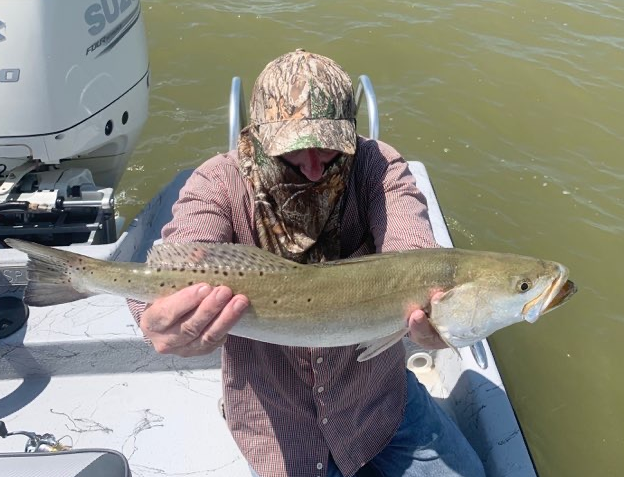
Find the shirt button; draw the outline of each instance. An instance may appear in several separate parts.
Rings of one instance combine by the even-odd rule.
[[[319,393],[322,393],[324,390],[324,388],[325,387],[321,386],[317,388],[317,392]]]
[[[321,424],[326,424],[328,423],[328,419],[327,418],[323,418],[321,422],[323,423]]]
[[[316,464],[318,465],[316,466],[318,470],[321,470],[323,468],[323,464],[320,462]]]
[[[323,362],[323,357],[318,357],[316,360],[317,363],[320,364]]]

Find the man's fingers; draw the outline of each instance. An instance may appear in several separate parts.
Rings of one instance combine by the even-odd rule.
[[[220,346],[231,329],[238,321],[249,304],[248,299],[242,295],[237,295],[231,299],[221,311],[219,317],[210,324],[203,332],[201,339],[205,344],[216,343]]]
[[[193,313],[186,317],[180,325],[181,333],[191,340],[199,337],[203,331],[207,327],[217,318],[224,308],[232,298],[232,291],[227,287],[221,286],[213,289],[201,302],[197,304],[196,308]]]
[[[429,321],[427,314],[423,309],[418,308],[412,310],[408,318],[409,335],[411,340],[420,346],[426,349],[441,349],[449,347],[442,339],[438,333]],[[432,304],[444,297],[445,293],[442,291],[437,291],[429,298]]]
[[[426,349],[442,349],[448,347],[444,341],[440,337],[436,330],[430,324],[427,316],[423,310],[415,310],[410,314],[409,321],[410,338],[416,343]]]
[[[417,309],[412,312],[409,318],[410,322],[416,323],[420,326],[422,326],[428,319],[426,313],[421,309]]]
[[[432,303],[437,302],[443,298],[446,293],[446,292],[441,291],[437,291],[431,296],[430,300]]]
[[[234,297],[230,288],[223,286],[214,288],[204,285],[197,285],[186,289],[168,297],[155,301],[144,315],[142,322],[142,329],[147,330],[146,335],[150,338],[155,349],[160,353],[171,353],[183,356],[193,356],[210,353],[223,344],[229,331],[240,318],[249,304],[248,298],[240,294]]]
[[[189,342],[198,338],[206,343],[216,344],[220,345],[223,339],[238,319],[248,304],[247,298],[241,295],[234,298],[231,289],[223,285],[212,290],[207,297],[202,300],[194,311],[183,318],[180,324],[181,335]]]
[[[157,299],[146,311],[143,317],[141,325],[146,332],[162,333],[166,331],[187,314],[198,307],[204,298],[210,294],[213,288],[206,284],[198,284],[193,286],[187,287],[169,296]]]
[[[225,343],[229,331],[241,317],[249,302],[245,296],[239,295],[233,297],[230,289],[220,286],[225,290],[214,290],[202,303],[194,315],[188,318],[187,322],[191,322],[190,327],[195,330],[209,319],[216,311],[217,317],[210,320],[197,338],[183,347],[177,348],[174,352],[182,356],[195,356],[210,353]],[[220,308],[225,299],[226,305]]]

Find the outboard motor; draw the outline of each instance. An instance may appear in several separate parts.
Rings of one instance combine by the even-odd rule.
[[[3,0],[0,12],[0,238],[17,237],[50,245],[70,245],[76,243],[98,244],[115,242],[117,236],[114,208],[114,193],[147,118],[148,108],[149,68],[146,40],[139,0]]]

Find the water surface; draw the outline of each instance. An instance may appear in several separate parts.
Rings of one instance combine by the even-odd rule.
[[[381,118],[380,137],[410,159],[422,160],[428,168],[457,247],[514,252],[560,261],[568,266],[580,290],[571,302],[532,325],[522,324],[498,332],[490,342],[541,477],[624,475],[624,380],[621,369],[624,358],[624,314],[620,300],[624,292],[624,164],[624,3],[614,2],[492,0],[475,2],[420,1],[257,1],[143,0],[152,72],[150,119],[122,182],[118,202],[121,214],[131,219],[177,171],[193,167],[227,147],[227,103],[232,76],[241,76],[246,93],[265,64],[280,54],[300,47],[335,58],[354,78],[367,73],[375,86]]]

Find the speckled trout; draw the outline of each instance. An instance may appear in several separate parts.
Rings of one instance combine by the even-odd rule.
[[[577,290],[569,279],[567,268],[558,263],[520,255],[456,249],[425,249],[372,255],[317,264],[298,264],[258,248],[243,245],[194,243],[165,243],[154,246],[149,253],[146,263],[110,262],[16,239],[6,239],[6,243],[28,255],[28,283],[25,293],[25,303],[34,306],[46,306],[69,302],[99,294],[113,294],[149,303],[193,284],[203,282],[213,286],[224,285],[249,298],[250,304],[242,318],[230,332],[235,335],[281,345],[316,347],[329,347],[359,344],[363,351],[357,359],[363,361],[380,353],[401,339],[407,333],[406,318],[411,310],[420,307],[428,311],[430,322],[446,343],[455,348],[472,345],[501,328],[522,321],[534,322],[538,317],[562,304]]]

